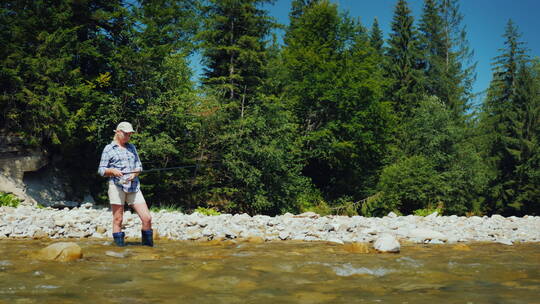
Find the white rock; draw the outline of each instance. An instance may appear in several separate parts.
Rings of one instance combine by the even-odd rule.
[[[445,241],[448,239],[445,235],[440,232],[428,229],[420,228],[409,230],[408,237],[412,239],[431,240],[436,239]]]
[[[375,241],[373,247],[377,250],[381,252],[392,252],[396,253],[400,251],[400,245],[396,238],[393,236],[389,234],[383,234]]]
[[[312,212],[305,212],[303,213],[302,213],[293,217],[297,218],[318,218],[320,217],[319,214]]]
[[[430,214],[425,217],[426,220],[432,220],[438,216],[438,212],[436,211]]]
[[[327,242],[338,244],[344,244],[344,240],[343,242],[341,239],[334,237],[329,239],[328,238]]]
[[[103,234],[96,232],[95,232],[90,236],[93,238],[104,238]]]
[[[93,205],[91,202],[86,202],[88,203],[83,203],[80,208],[83,209],[91,209]]]
[[[428,242],[431,244],[444,244],[444,242],[438,239],[433,239]]]
[[[364,235],[376,235],[380,233],[376,230],[377,229],[372,228],[368,228],[363,230],[360,232]]]
[[[387,216],[390,218],[397,218],[397,214],[393,213],[395,212],[390,212]]]
[[[279,239],[284,240],[285,240],[289,237],[290,233],[287,231],[281,231],[279,234]]]
[[[513,242],[511,240],[504,238],[500,238],[502,239],[497,239],[496,242],[501,244],[508,245],[513,245]]]

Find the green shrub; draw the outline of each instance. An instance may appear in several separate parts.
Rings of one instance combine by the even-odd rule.
[[[398,209],[392,209],[392,206],[386,205],[383,199],[383,192],[378,192],[360,201],[360,211],[363,216],[370,217],[381,217],[386,215],[390,212],[394,212],[398,215],[402,215]]]
[[[390,211],[398,210],[405,214],[410,214],[419,209],[427,209],[441,201],[447,186],[443,180],[442,175],[437,172],[433,163],[427,158],[421,155],[417,155],[402,159],[384,168],[381,174],[378,186],[382,194],[381,201],[386,213]]]
[[[440,215],[443,213],[442,209],[438,208],[425,208],[423,209],[418,209],[413,212],[415,214],[413,215],[422,216],[427,216],[435,212],[436,212]]]
[[[174,205],[156,205],[158,206],[154,206],[150,207],[150,211],[154,212],[158,212],[162,210],[164,210],[170,212],[183,212],[183,210],[181,207]]]
[[[298,211],[301,213],[308,212],[313,212],[320,215],[320,216],[324,216],[332,214],[332,210],[330,206],[326,203],[322,197],[321,193],[317,190],[311,189],[313,191],[306,191],[302,193],[297,197],[297,201],[296,203],[298,207]]]
[[[323,216],[331,214],[332,211],[329,205],[324,201],[320,192],[316,190],[306,191],[298,195],[296,204],[300,213],[309,212],[313,212]]]
[[[20,203],[21,202],[15,195],[2,192],[0,192],[0,206],[17,207]]]
[[[221,214],[221,213],[211,208],[199,207],[194,211],[201,214],[209,216],[216,216]]]
[[[335,201],[334,207],[332,208],[333,212],[333,214],[337,215],[352,216],[358,215],[357,208],[357,204],[356,204],[352,201],[352,197],[348,196],[343,196],[345,197],[341,197]]]
[[[322,200],[316,205],[311,207],[304,210],[303,212],[313,212],[320,215],[320,216],[324,216],[332,214],[332,210],[328,204],[324,201]]]

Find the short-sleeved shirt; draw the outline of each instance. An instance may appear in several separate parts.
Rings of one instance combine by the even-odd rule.
[[[125,148],[122,147],[114,141],[105,147],[102,153],[101,160],[99,165],[98,172],[101,176],[105,176],[105,169],[110,168],[115,168],[126,174],[126,178],[129,174],[127,172],[142,171],[142,165],[135,147],[133,144],[127,143]],[[137,192],[140,188],[139,178],[135,177],[131,182],[122,183],[121,178],[112,176],[109,180],[113,182],[116,185],[120,187],[126,192]]]

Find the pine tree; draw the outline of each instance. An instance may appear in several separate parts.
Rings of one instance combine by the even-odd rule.
[[[259,8],[262,4],[274,2],[270,0],[211,0],[208,5],[203,8],[205,27],[200,36],[202,40],[203,58],[206,65],[203,82],[207,85],[213,86],[223,94],[228,100],[233,101],[241,116],[243,115],[245,108],[254,102],[254,95],[260,87],[265,76],[264,72],[267,59],[265,39],[275,25],[265,10]]]
[[[178,158],[179,154],[169,146],[177,143],[173,134],[185,125],[182,105],[190,91],[190,73],[184,58],[188,54],[194,30],[193,1],[144,1],[125,4],[121,1],[92,0],[94,1],[3,1],[0,12],[2,40],[9,47],[0,51],[1,86],[0,127],[26,137],[28,142],[46,150],[53,156],[60,156],[66,173],[74,183],[80,182],[74,195],[87,193],[89,185],[95,193],[101,191],[102,179],[98,182],[95,172],[95,161],[80,161],[99,158],[100,148],[111,141],[111,131],[120,120],[128,120],[160,139],[170,137],[169,145],[160,145],[161,150],[142,147],[140,156]]]
[[[448,104],[447,98],[448,94],[447,89],[446,60],[447,53],[444,34],[443,21],[440,15],[440,11],[435,0],[425,0],[423,12],[419,26],[421,46],[424,64],[425,64],[426,90],[427,94],[436,96]]]
[[[327,200],[335,202],[341,200],[358,200],[365,197],[375,182],[377,171],[386,148],[391,119],[389,105],[382,102],[383,88],[384,83],[379,63],[379,57],[370,45],[369,38],[363,26],[338,12],[337,6],[329,1],[320,1],[306,9],[287,32],[283,56],[288,72],[288,79],[285,97],[299,124],[303,140],[302,147],[308,164],[303,171],[317,186]]]
[[[386,54],[387,60],[385,69],[391,84],[388,90],[388,98],[394,103],[394,107],[397,113],[401,116],[409,116],[417,105],[424,92],[423,66],[421,60],[421,53],[419,46],[418,34],[414,24],[414,19],[411,15],[411,12],[405,0],[399,0],[396,6],[392,23],[390,37],[388,41],[388,46]]]
[[[199,26],[198,4],[192,0],[160,0],[156,1],[141,1],[137,5],[129,7],[126,23],[128,27],[122,34],[126,41],[119,40],[116,49],[118,55],[111,62],[112,85],[115,90],[115,98],[110,101],[116,111],[109,110],[108,117],[112,116],[116,119],[129,119],[139,130],[132,140],[137,146],[142,161],[152,163],[145,167],[163,167],[187,164],[193,164],[197,154],[197,142],[195,136],[186,136],[195,132],[200,122],[192,112],[198,101],[191,78],[193,74],[188,65],[187,57],[194,51],[194,36]],[[190,184],[193,172],[189,170],[176,170],[176,171],[147,175],[143,186],[149,198],[162,204],[189,207],[192,200],[200,198],[195,192],[192,196],[178,196],[179,193],[193,192],[195,182]]]
[[[383,54],[383,45],[384,43],[383,34],[380,28],[379,27],[378,19],[374,17],[374,19],[370,33],[370,43],[373,48],[381,55]]]
[[[392,61],[391,54],[400,54],[400,58],[409,59],[400,61],[394,60],[395,69],[401,72],[400,66],[410,67],[415,63],[416,70],[409,68],[409,71],[422,75],[416,78],[416,94],[411,94],[413,103],[406,109],[396,108],[401,117],[393,152],[387,159],[388,165],[384,167],[378,186],[380,193],[377,200],[373,201],[370,208],[379,212],[387,212],[393,209],[410,214],[418,209],[442,207],[445,212],[453,214],[464,214],[471,211],[480,212],[478,196],[486,187],[487,177],[486,168],[477,155],[479,150],[471,141],[473,134],[466,124],[463,109],[457,111],[454,106],[457,96],[463,96],[464,89],[460,79],[462,75],[454,44],[447,44],[445,23],[440,6],[435,0],[425,0],[423,13],[419,26],[420,34],[415,36],[411,18],[404,18],[408,13],[404,1],[398,2],[393,25],[394,31],[387,56]],[[411,36],[416,37],[410,42],[412,46],[397,52],[395,45],[408,45],[402,41]],[[395,75],[389,74],[395,85],[399,80]],[[410,62],[407,66],[400,62]],[[398,28],[400,35],[396,35]]]
[[[523,46],[523,42],[519,41],[520,35],[512,20],[508,20],[504,35],[506,48],[500,50],[501,54],[495,58],[493,79],[490,85],[487,98],[484,105],[484,129],[488,139],[487,148],[487,155],[495,173],[487,195],[489,203],[488,207],[490,212],[499,212],[507,214],[519,211],[520,205],[514,203],[518,193],[519,183],[515,171],[520,162],[519,157],[519,134],[518,130],[523,122],[519,114],[519,108],[528,102],[519,101],[517,94],[519,69],[527,64],[526,51]]]
[[[320,1],[321,0],[292,0],[291,3],[291,10],[289,14],[290,24],[291,28],[294,28],[294,25],[297,19],[301,17],[304,12],[311,6],[316,3]]]
[[[309,181],[301,175],[302,164],[300,151],[297,146],[298,138],[297,126],[282,102],[272,94],[281,94],[283,83],[283,68],[269,65],[281,61],[281,55],[275,43],[268,49],[266,40],[275,24],[261,5],[274,2],[265,0],[236,0],[212,1],[202,10],[206,17],[205,28],[201,34],[204,60],[206,67],[203,81],[205,93],[209,100],[205,101],[214,108],[213,114],[208,117],[205,142],[208,152],[204,155],[221,166],[206,171],[207,183],[212,184],[204,200],[207,206],[228,212],[247,212],[251,214],[278,214],[284,212],[297,212],[301,209],[298,203],[312,188]],[[275,75],[276,79],[269,79],[268,75]]]
[[[106,1],[80,2],[58,1],[52,4],[46,1],[3,1],[1,14],[3,19],[2,36],[6,43],[1,56],[3,73],[2,86],[3,111],[2,127],[14,130],[26,137],[29,143],[59,148],[61,143],[67,148],[74,143],[73,131],[76,125],[74,117],[84,115],[81,110],[84,103],[90,100],[98,100],[104,96],[98,87],[107,63],[107,53],[111,48],[109,34],[116,29],[114,19],[110,16],[120,10],[120,1]],[[79,128],[78,140],[86,136]]]
[[[382,215],[394,210],[409,214],[419,209],[433,210],[440,207],[447,214],[458,214],[463,215],[467,212],[481,213],[481,195],[486,188],[488,179],[487,168],[479,156],[478,149],[472,140],[471,131],[463,126],[453,117],[453,113],[446,104],[441,101],[434,95],[420,101],[409,120],[403,122],[403,140],[396,144],[400,153],[392,162],[383,169],[378,187],[382,194],[380,198],[382,204],[377,208],[383,210]]]
[[[517,185],[517,192],[514,200],[510,206],[515,209],[519,210],[524,214],[536,215],[540,214],[540,121],[540,61],[536,60],[530,65],[522,65],[519,69],[516,80],[515,113],[512,120],[511,132],[515,138],[515,149],[508,150],[516,160],[516,167],[514,173]]]
[[[469,101],[473,97],[472,86],[475,79],[475,73],[476,63],[472,61],[474,53],[470,48],[468,43],[466,29],[462,24],[463,16],[460,12],[459,4],[458,0],[439,0],[438,5],[442,21],[443,30],[444,52],[444,66],[446,87],[443,86],[443,93],[440,97],[446,102],[454,113],[454,117],[458,119],[462,119],[469,108]]]

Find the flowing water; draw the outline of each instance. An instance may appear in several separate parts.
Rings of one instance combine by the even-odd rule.
[[[123,248],[113,247],[109,242],[94,240],[76,240],[83,250],[83,259],[71,262],[38,261],[34,259],[32,253],[53,243],[49,240],[1,240],[0,245],[0,303],[491,303],[540,303],[540,244],[534,243],[507,246],[499,244],[474,243],[464,246],[444,245],[404,245],[400,254],[354,253],[346,251],[344,245],[303,242],[269,242],[265,243],[229,242],[199,242],[159,241],[153,249],[132,244]]]

